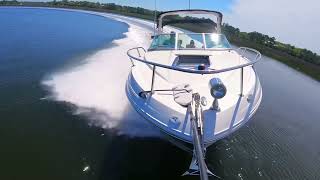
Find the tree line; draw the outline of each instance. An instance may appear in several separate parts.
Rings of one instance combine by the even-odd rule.
[[[309,50],[301,48],[299,48],[289,44],[287,44],[277,41],[275,37],[270,37],[261,33],[257,32],[241,32],[239,28],[236,28],[228,24],[224,24],[223,28],[224,32],[229,38],[232,41],[238,41],[255,43],[258,45],[268,47],[273,49],[279,51],[286,53],[289,55],[302,59],[308,62],[316,64],[316,65],[320,65],[320,56],[313,52]]]
[[[223,24],[222,28],[223,32],[231,42],[236,45],[242,46],[246,46],[254,48],[271,57],[279,60],[297,69],[302,68],[302,70],[311,75],[316,76],[317,79],[320,79],[320,56],[317,54],[307,49],[295,47],[295,46],[277,41],[275,37],[271,37],[267,35],[257,32],[241,32],[239,28],[234,27],[228,24]],[[150,20],[154,19],[154,12],[155,11],[139,7],[122,6],[114,3],[104,3],[84,1],[70,1],[66,0],[58,1],[54,0],[50,2],[19,2],[15,0],[9,1],[4,0],[0,1],[0,5],[9,5],[32,6],[61,7],[71,8],[84,9],[99,11],[116,13],[131,16],[137,17]],[[204,25],[190,26],[178,26],[193,31],[204,31],[207,27],[207,29],[212,28],[203,24]],[[312,64],[317,67],[311,67],[310,64]],[[308,71],[314,71],[311,73]],[[157,13],[162,13],[158,11]]]

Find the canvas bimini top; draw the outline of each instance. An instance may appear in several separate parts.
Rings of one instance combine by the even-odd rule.
[[[217,23],[213,22],[216,27],[216,33],[221,33],[222,17],[223,17],[222,13],[221,13],[217,11],[203,10],[194,9],[192,10],[183,10],[169,11],[158,14],[157,19],[157,25],[158,33],[162,33],[162,31],[164,26],[169,24],[184,23],[194,23],[192,24],[198,23],[205,22],[203,23],[208,23],[208,19],[203,18],[199,18],[195,20],[193,19],[188,18],[186,19],[176,19],[169,22],[164,23],[164,18],[168,16],[172,16],[177,15],[175,16],[184,15],[184,16],[191,15],[205,15],[217,17],[216,22]]]

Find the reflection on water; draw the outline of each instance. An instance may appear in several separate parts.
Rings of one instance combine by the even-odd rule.
[[[318,179],[320,175],[319,171],[320,167],[320,145],[317,141],[318,134],[320,127],[318,103],[320,103],[320,96],[316,95],[320,92],[320,83],[276,61],[264,56],[262,60],[256,67],[263,87],[263,101],[258,111],[251,121],[243,128],[231,136],[218,142],[209,149],[209,160],[220,174],[224,174],[224,178],[263,179]]]

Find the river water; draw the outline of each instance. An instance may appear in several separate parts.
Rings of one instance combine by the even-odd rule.
[[[131,64],[125,57],[125,52],[128,48],[140,45],[145,46],[148,42],[147,38],[152,30],[152,24],[144,21],[114,16],[107,18],[81,12],[71,12],[58,10],[19,8],[0,8],[0,100],[0,143],[0,179],[61,179],[72,180],[91,179],[198,179],[179,176],[188,168],[191,156],[162,138],[161,134],[137,115],[127,102],[124,92],[124,84]],[[320,95],[320,83],[270,58],[264,57],[256,66],[263,88],[263,98],[262,103],[256,114],[248,124],[235,133],[211,146],[206,154],[209,168],[224,179],[320,179],[320,144],[318,140],[320,125]]]

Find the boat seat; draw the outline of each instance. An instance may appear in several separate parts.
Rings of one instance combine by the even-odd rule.
[[[174,100],[175,102],[184,107],[188,107],[189,104],[190,106],[192,99],[192,89],[190,85],[188,84],[183,84],[176,86],[173,88],[172,88]]]

